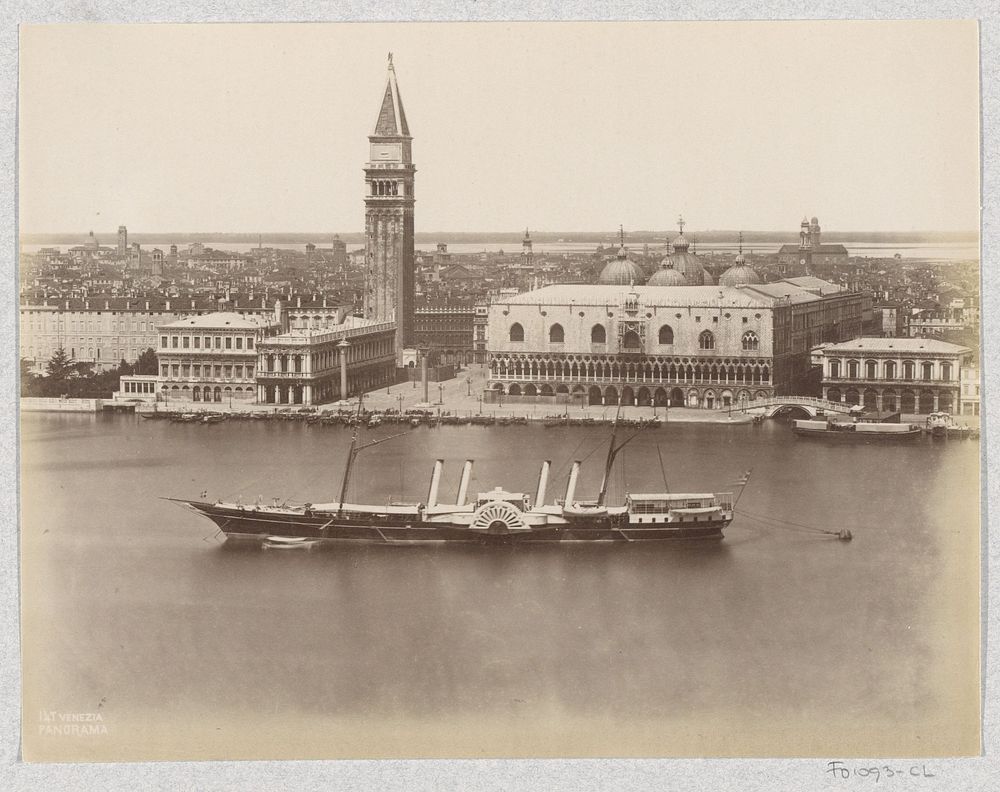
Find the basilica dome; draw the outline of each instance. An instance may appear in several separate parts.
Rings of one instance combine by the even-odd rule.
[[[670,256],[666,256],[662,261],[660,266],[653,274],[647,283],[648,286],[685,286],[689,285],[684,275],[674,268]]]
[[[683,276],[689,285],[713,285],[713,278],[705,269],[697,255],[689,251],[689,242],[681,232],[673,241],[672,245],[673,251],[669,257],[672,267]]]
[[[642,284],[647,278],[639,265],[629,260],[625,246],[621,245],[615,259],[609,262],[604,268],[599,276],[598,283],[608,285],[629,285]]]
[[[734,288],[748,285],[761,284],[763,281],[756,271],[747,263],[741,251],[736,258],[734,266],[725,271],[719,278],[719,286],[730,287]]]

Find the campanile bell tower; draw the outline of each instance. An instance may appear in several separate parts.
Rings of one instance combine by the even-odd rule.
[[[374,132],[370,137],[370,159],[365,168],[366,247],[365,270],[364,316],[369,319],[397,322],[396,343],[397,361],[401,360],[402,349],[412,345],[415,282],[414,267],[414,180],[415,168],[412,162],[411,138],[401,99],[390,52],[388,62],[388,75]]]

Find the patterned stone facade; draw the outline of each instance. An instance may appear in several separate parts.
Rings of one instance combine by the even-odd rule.
[[[619,287],[573,286],[544,288],[490,307],[489,387],[494,398],[522,397],[616,405],[620,394],[624,403],[722,408],[774,394],[774,300],[737,290],[708,287]]]
[[[817,279],[811,279],[802,286],[787,281],[734,288],[703,286],[552,286],[494,302],[489,308],[489,398],[617,404],[620,394],[625,404],[690,406],[718,409],[774,395],[811,395],[803,389],[810,367],[810,350],[815,343],[840,341],[860,335],[862,296]]]

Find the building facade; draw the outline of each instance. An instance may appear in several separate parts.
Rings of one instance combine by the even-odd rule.
[[[972,352],[969,348],[932,339],[886,338],[862,337],[844,343],[823,345],[814,349],[814,358],[822,367],[822,383],[823,397],[831,401],[863,405],[867,410],[898,411],[907,414],[925,414],[936,411],[958,412],[961,400],[960,385],[963,380],[962,370]]]
[[[473,329],[473,361],[478,364],[483,364],[487,362],[488,346],[489,303],[485,301],[477,301],[474,306]]]
[[[373,322],[395,322],[397,359],[402,360],[402,348],[412,345],[415,285],[414,236],[414,181],[415,167],[412,161],[412,141],[402,103],[390,54],[386,86],[373,135],[369,136],[370,159],[365,168],[365,231],[366,235],[363,316]]]
[[[257,345],[264,339],[282,332],[281,322],[277,316],[249,316],[232,313],[214,313],[187,318],[158,327],[159,342],[157,350],[159,369],[159,389],[166,402],[252,402],[256,396]]]
[[[414,325],[413,346],[429,353],[430,358],[437,365],[451,365],[462,366],[474,361],[474,334],[475,306],[471,304],[452,304],[423,306],[414,311]]]
[[[960,415],[980,416],[980,395],[981,383],[979,365],[971,364],[962,366],[960,377]]]
[[[276,296],[250,293],[219,298],[202,296],[190,297],[118,297],[50,298],[39,295],[25,295],[19,307],[20,357],[29,361],[34,370],[43,371],[46,363],[60,347],[75,361],[93,364],[96,370],[114,369],[123,359],[132,363],[147,349],[159,350],[157,327],[188,317],[223,311],[249,316],[273,316]],[[314,294],[306,296],[288,296],[281,299],[287,310],[286,327],[324,326],[341,324],[350,312],[350,306]]]
[[[395,326],[393,322],[375,323],[355,317],[349,317],[343,324],[333,327],[291,329],[281,334],[264,338],[257,344],[256,363],[256,401],[260,404],[293,404],[310,405],[339,400],[375,388],[392,384],[395,380],[396,359],[395,344]]]
[[[493,303],[489,309],[488,397],[608,404],[663,405],[721,409],[776,395],[793,394],[799,373],[810,368],[808,337],[848,333],[860,325],[860,296],[834,292],[821,296],[787,283],[780,286],[780,293],[763,286],[732,288],[704,286],[655,287],[603,286],[551,286]],[[857,323],[837,319],[856,313]]]
[[[148,348],[157,349],[157,326],[178,320],[185,316],[213,311],[217,304],[204,299],[140,298],[105,297],[53,299],[48,298],[34,299],[30,297],[22,301],[19,312],[20,357],[29,361],[33,369],[42,371],[54,352],[61,348],[77,362],[93,364],[96,370],[114,369],[123,359],[132,363]]]

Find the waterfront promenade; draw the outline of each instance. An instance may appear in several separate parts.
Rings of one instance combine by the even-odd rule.
[[[483,365],[472,365],[449,380],[427,383],[427,401],[421,381],[406,382],[368,392],[364,397],[364,408],[371,411],[402,410],[428,410],[462,416],[526,417],[532,419],[566,415],[572,418],[612,419],[617,406],[511,403],[505,400],[502,404],[482,402],[480,398],[486,382],[487,370]],[[753,416],[736,411],[686,408],[642,407],[622,407],[622,418],[631,419],[656,417],[665,421],[710,423],[749,423]],[[215,402],[168,401],[157,403],[156,410],[187,410],[207,412],[266,412],[288,409],[298,409],[302,405],[262,405],[250,402]],[[346,405],[342,402],[315,405],[318,411],[333,410]],[[151,405],[142,405],[137,408],[144,412],[153,410]],[[355,406],[358,398],[354,396],[348,401]]]
[[[488,403],[480,400],[487,378],[487,369],[481,365],[472,365],[449,380],[427,383],[427,401],[421,381],[405,382],[365,393],[364,408],[371,411],[402,410],[428,410],[462,416],[524,417],[540,420],[550,416],[567,415],[572,418],[612,419],[617,407],[613,405],[562,405],[558,404]],[[731,424],[752,422],[753,416],[734,408],[713,410],[681,407],[623,406],[621,414],[624,419],[655,418],[668,422]],[[262,405],[251,402],[211,402],[169,401],[157,403],[157,410],[189,410],[205,412],[266,412],[291,409],[299,409],[302,405]],[[980,424],[979,416],[955,415],[956,422],[978,429]],[[318,411],[336,410],[347,405],[342,402],[315,405]],[[902,420],[923,425],[926,415],[903,415]],[[152,411],[151,405],[141,405],[139,411]],[[348,401],[356,407],[357,399],[355,395]]]

